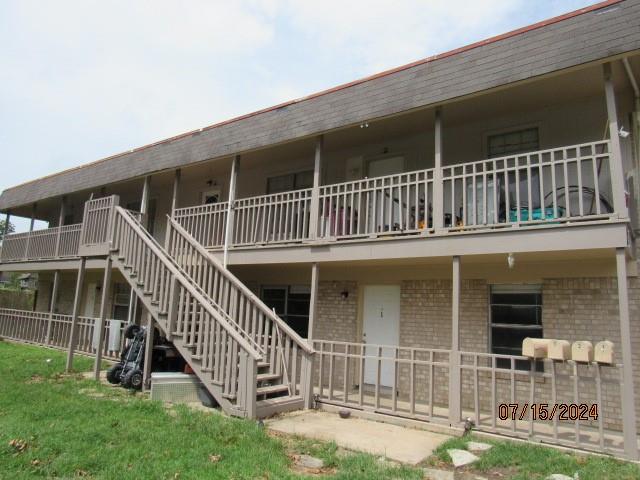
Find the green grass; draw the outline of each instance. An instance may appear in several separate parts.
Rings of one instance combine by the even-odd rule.
[[[142,395],[130,395],[121,389],[108,387],[75,375],[64,376],[64,353],[51,350],[0,342],[0,479],[49,478],[179,479],[213,478],[228,479],[270,479],[303,478],[290,469],[290,454],[307,453],[324,459],[327,464],[327,478],[346,479],[392,478],[415,479],[422,478],[420,470],[381,464],[374,456],[362,454],[341,454],[334,444],[291,438],[273,438],[254,422],[231,418],[215,413],[196,412],[184,407],[166,408],[162,404],[145,399]],[[75,368],[79,371],[91,370],[92,360],[76,357]],[[21,451],[17,447],[23,443],[27,446]],[[12,446],[10,442],[18,440],[20,444]]]
[[[433,464],[451,464],[447,449],[466,449],[467,441],[472,440],[493,444],[490,450],[480,455],[480,460],[473,464],[473,471],[481,474],[486,473],[497,478],[501,474],[505,474],[504,478],[509,478],[515,480],[530,480],[543,479],[555,472],[573,477],[576,472],[581,480],[621,480],[640,479],[640,468],[636,465],[600,456],[574,455],[554,449],[517,442],[490,440],[470,437],[454,438],[440,445],[428,463]]]
[[[396,466],[381,462],[374,456],[342,451],[335,444],[294,437],[270,435],[254,422],[232,418],[216,413],[198,412],[179,406],[169,409],[140,395],[131,395],[122,389],[105,386],[77,375],[63,375],[65,355],[61,352],[0,341],[0,479],[54,478],[147,479],[281,479],[305,477],[291,468],[291,455],[308,454],[324,459],[326,467],[323,478],[348,479],[422,479],[421,469]],[[551,473],[579,474],[581,480],[602,479],[640,479],[640,470],[637,466],[602,457],[570,455],[553,449],[512,442],[489,440],[495,446],[468,470],[493,479],[543,479]],[[446,449],[465,448],[469,438],[455,438],[441,445],[425,464],[451,469]],[[92,366],[92,359],[76,357],[75,369],[88,372]]]

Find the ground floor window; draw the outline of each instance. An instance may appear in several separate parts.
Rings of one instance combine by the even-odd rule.
[[[275,309],[276,313],[297,333],[302,337],[306,338],[308,334],[309,308],[310,302],[310,290],[309,286],[302,286],[290,285],[288,286],[263,286],[261,290],[261,296],[264,303],[270,308]]]
[[[491,352],[496,354],[513,355],[521,355],[522,342],[526,337],[537,338],[543,338],[542,313],[542,291],[540,285],[493,285],[490,292],[490,330]],[[510,365],[507,359],[498,362],[498,367],[505,368]],[[529,368],[528,362],[517,362],[517,368]]]
[[[131,290],[128,284],[122,283],[115,283],[113,287],[113,311],[112,318],[118,320],[127,321],[128,317],[130,302],[130,296]]]

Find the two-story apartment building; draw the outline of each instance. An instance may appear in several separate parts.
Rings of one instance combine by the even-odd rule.
[[[0,195],[1,212],[47,221],[51,228],[9,235],[3,240],[0,270],[39,273],[37,312],[0,310],[0,336],[69,349],[69,367],[75,350],[113,357],[121,346],[120,330],[126,322],[148,322],[175,345],[225,411],[249,418],[302,407],[347,408],[378,419],[460,427],[470,418],[476,429],[638,458],[637,411],[640,404],[640,295],[635,240],[640,128],[640,1],[612,0],[319,93],[178,136],[7,189]],[[526,337],[614,343],[614,364],[520,357]],[[547,404],[553,415],[543,416],[532,404]],[[517,415],[504,415],[505,405],[519,404]]]

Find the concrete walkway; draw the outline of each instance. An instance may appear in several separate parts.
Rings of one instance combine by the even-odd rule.
[[[266,421],[266,426],[273,431],[289,434],[293,434],[325,441],[333,441],[339,446],[347,449],[365,452],[386,457],[391,460],[414,465],[431,455],[434,449],[443,442],[451,437],[447,435],[409,428],[378,422],[356,418],[341,419],[337,413],[310,410],[294,412]]]

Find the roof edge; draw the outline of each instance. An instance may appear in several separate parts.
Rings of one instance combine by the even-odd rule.
[[[594,11],[606,8],[623,2],[626,0],[605,0],[588,6],[547,19],[451,50],[396,67],[349,82],[301,97],[225,120],[197,129],[192,130],[138,147],[60,171],[18,184],[5,189],[5,192],[46,179],[101,163],[129,154],[167,143],[199,133],[217,128],[240,121],[265,113],[293,105],[358,85],[421,65],[429,63],[446,58],[525,33]]]

